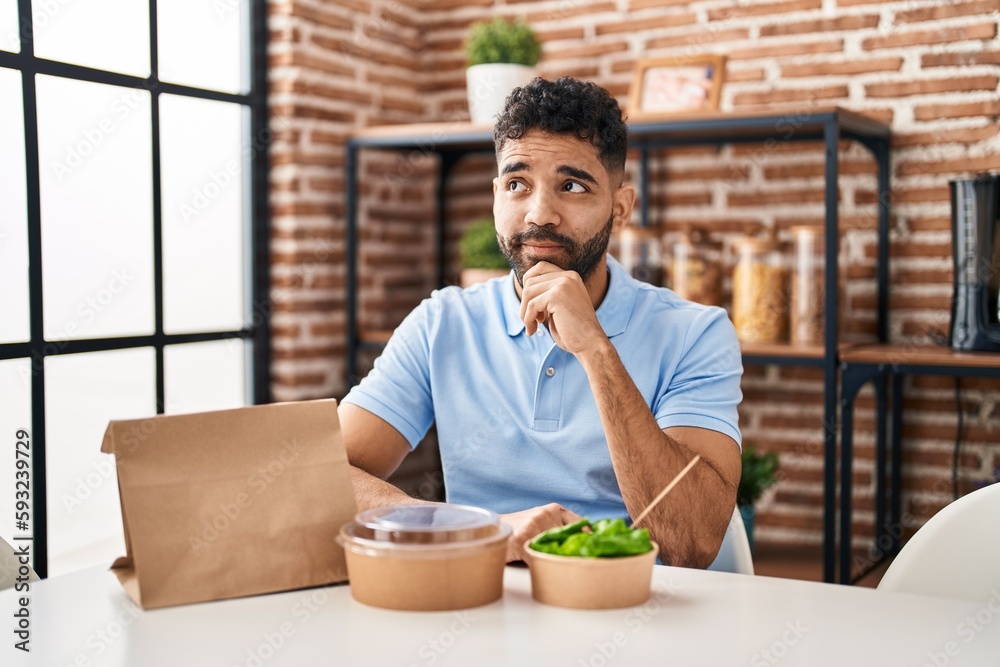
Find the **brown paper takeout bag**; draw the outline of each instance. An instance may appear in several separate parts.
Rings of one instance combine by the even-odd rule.
[[[256,406],[222,411],[109,422],[101,450],[115,455],[127,554],[111,566],[130,597],[145,609],[281,591],[345,581],[347,577],[343,549],[334,541],[341,527],[354,518],[356,507],[347,458],[340,431],[335,399]]]

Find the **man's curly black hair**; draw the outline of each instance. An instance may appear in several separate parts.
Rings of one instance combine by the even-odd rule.
[[[624,171],[627,148],[627,127],[624,121],[622,111],[617,102],[605,89],[592,82],[585,82],[569,77],[563,77],[553,81],[536,78],[527,85],[514,89],[508,97],[494,129],[495,148],[498,156],[508,140],[520,139],[532,130],[558,134],[572,134],[597,147],[599,159],[612,176],[620,177]]]

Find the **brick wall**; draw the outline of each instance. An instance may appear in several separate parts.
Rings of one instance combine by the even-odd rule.
[[[649,0],[461,1],[413,2],[358,0],[348,3],[272,2],[272,109],[276,122],[273,154],[275,397],[281,399],[342,394],[344,322],[342,180],[343,135],[352,127],[390,122],[432,121],[466,117],[462,45],[469,23],[496,14],[526,17],[544,41],[542,76],[572,75],[599,81],[625,102],[636,58],[724,52],[729,58],[721,108],[736,111],[842,106],[890,122],[893,130],[891,338],[896,342],[929,342],[947,333],[951,282],[948,180],[1000,168],[998,76],[1000,72],[999,14],[995,0],[879,2],[860,0],[791,0],[754,2]],[[770,147],[748,145],[663,151],[652,163],[651,216],[669,239],[686,222],[708,225],[729,250],[734,238],[748,231],[822,222],[822,150],[819,145],[798,143]],[[371,156],[364,161],[361,274],[364,324],[390,328],[434,286],[431,221],[433,163],[422,156]],[[760,541],[818,544],[820,537],[822,387],[818,372],[803,369],[747,367],[741,421],[746,442],[782,453],[782,481],[761,505]],[[915,378],[906,382],[905,470],[907,530],[912,530],[951,498],[951,455],[956,432],[955,386],[951,379]],[[863,148],[845,143],[841,149],[841,255],[846,276],[842,317],[845,339],[868,340],[874,335],[875,182],[873,161]],[[993,478],[1000,463],[1000,393],[995,382],[963,380],[961,406],[966,423],[960,477],[964,491]],[[447,203],[452,242],[466,222],[490,213],[491,160],[472,157],[449,183]],[[856,531],[871,534],[874,400],[864,392],[857,409]],[[454,268],[454,242],[448,255]]]

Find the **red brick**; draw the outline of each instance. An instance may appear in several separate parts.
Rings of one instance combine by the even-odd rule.
[[[732,4],[728,6],[708,10],[708,17],[710,21],[725,20],[736,18],[778,14],[818,9],[822,7],[822,0],[792,0],[792,1],[768,3],[757,3],[741,5]]]
[[[982,126],[909,133],[894,133],[891,138],[891,145],[896,148],[920,145],[929,145],[951,143],[960,143],[969,144],[993,138],[1000,132],[1000,127],[995,123],[990,123]]]
[[[335,345],[317,345],[309,346],[298,344],[294,348],[288,349],[276,348],[272,353],[272,358],[277,361],[287,360],[290,361],[314,359],[326,359],[338,356],[343,355],[345,350],[344,345],[339,344]]]
[[[827,33],[841,31],[850,31],[874,27],[879,24],[880,18],[877,14],[871,15],[853,15],[804,21],[791,23],[782,23],[762,26],[760,30],[760,36],[763,37],[809,33]]]
[[[628,10],[634,12],[644,9],[659,8],[663,6],[678,5],[682,5],[686,6],[691,4],[690,0],[628,0]]]
[[[892,202],[896,204],[926,202],[950,202],[950,191],[948,185],[934,187],[918,188],[911,188],[905,189],[899,188],[892,190]],[[871,190],[857,189],[855,193],[855,204],[860,205],[878,203],[878,198],[875,192]]]
[[[962,67],[976,65],[1000,65],[1000,50],[988,51],[954,52],[922,54],[921,59],[921,67],[926,68],[949,66],[958,66]]]
[[[589,44],[545,52],[545,61],[551,61],[565,59],[590,58],[629,51],[627,42],[618,40],[604,43]]]
[[[772,89],[768,91],[740,93],[733,97],[733,106],[756,105],[771,105],[782,102],[805,101],[848,98],[848,89],[846,85],[835,85],[831,86],[800,89]]]
[[[822,177],[825,173],[825,163],[813,163],[809,164],[793,164],[771,165],[764,167],[764,177],[768,180],[783,180],[791,178],[803,178]],[[838,168],[841,175],[858,174],[877,174],[877,164],[872,160],[862,162],[840,162]]]
[[[665,194],[660,193],[650,196],[650,204],[655,207],[694,206],[710,204],[712,200],[711,192],[677,193],[670,192]]]
[[[986,14],[997,11],[997,5],[995,0],[977,0],[970,2],[959,2],[898,12],[895,17],[896,23],[906,23],[937,20],[960,16]]]
[[[995,90],[1000,79],[996,76],[984,76],[952,77],[944,79],[929,79],[914,81],[870,84],[865,87],[865,93],[867,98],[894,97],[906,97],[936,93],[955,92],[963,92],[981,90]]]
[[[733,50],[728,54],[730,58],[736,60],[768,58],[787,56],[798,56],[828,53],[837,53],[843,51],[843,40],[837,39],[803,43],[788,43],[783,40],[779,43],[770,45],[758,46]]]
[[[679,34],[652,38],[645,43],[645,51],[689,45],[695,45],[706,48],[712,45],[723,43],[743,40],[749,38],[749,29],[743,28],[710,29],[699,25],[689,30],[683,31]]]
[[[952,281],[952,274],[951,270],[943,269],[893,269],[892,274],[893,283],[914,285],[921,284],[950,284]]]
[[[745,69],[730,69],[725,72],[725,81],[729,83],[745,82],[764,81],[766,72],[763,68],[749,68]]]
[[[295,51],[274,53],[269,55],[268,62],[270,68],[285,67],[299,67],[309,70],[315,70],[336,76],[353,77],[355,69],[339,62],[311,56],[295,49]]]
[[[691,12],[683,13],[659,13],[635,19],[615,22],[600,22],[594,27],[597,35],[624,33],[632,33],[660,28],[682,26],[694,24],[698,18]]]
[[[319,323],[312,323],[309,325],[309,329],[312,336],[320,337],[327,336],[337,336],[342,335],[345,331],[344,325],[328,322],[321,322]]]
[[[782,66],[781,71],[782,78],[822,76],[841,74],[851,75],[871,72],[892,71],[897,71],[901,69],[903,59],[899,57],[886,57],[867,59],[835,62],[790,64]]]
[[[270,331],[273,338],[284,338],[295,339],[301,335],[302,326],[298,324],[277,324],[272,322],[270,326]]]
[[[525,16],[525,21],[532,25],[553,21],[562,21],[574,16],[583,15],[590,17],[599,14],[609,13],[618,11],[615,2],[597,2],[595,3],[560,3],[556,8],[529,12]]]
[[[976,116],[987,116],[991,117],[1000,115],[1000,100],[990,99],[981,101],[966,103],[919,105],[914,107],[914,118],[921,121]]]
[[[993,39],[997,33],[997,22],[989,22],[965,26],[906,32],[897,32],[882,36],[870,37],[862,41],[862,48],[866,50],[872,50],[920,45],[934,45],[952,42],[972,40],[984,40]]]
[[[789,203],[796,204],[811,202],[823,202],[825,197],[825,190],[821,188],[817,189],[800,189],[784,188],[780,190],[764,192],[733,192],[727,194],[727,201],[729,206],[760,206]]]
[[[273,382],[277,385],[283,388],[293,388],[313,386],[319,386],[325,384],[327,380],[327,374],[319,372],[303,372],[299,373],[289,372],[284,372],[276,369],[271,372]]]
[[[1000,169],[1000,153],[992,153],[984,156],[947,160],[934,159],[928,162],[921,162],[913,161],[900,163],[896,169],[896,173],[899,177],[926,174],[953,174],[961,172],[982,172]]]

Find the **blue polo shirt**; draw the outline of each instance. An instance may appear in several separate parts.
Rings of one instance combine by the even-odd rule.
[[[628,516],[612,466],[603,427],[585,371],[573,355],[558,348],[543,326],[530,338],[519,316],[520,304],[511,274],[463,290],[452,286],[434,292],[403,321],[366,378],[343,399],[382,417],[416,447],[436,420],[447,499],[506,513],[554,502],[593,519]],[[671,291],[634,280],[619,263],[609,256],[610,285],[596,316],[661,428],[690,425],[721,432],[740,442],[737,407],[740,401],[741,355],[735,331],[723,309],[687,302]]]

